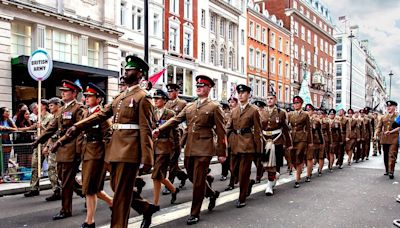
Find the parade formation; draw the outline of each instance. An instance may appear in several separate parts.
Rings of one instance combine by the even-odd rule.
[[[276,93],[269,90],[265,100],[251,100],[252,88],[243,84],[236,85],[237,97],[231,97],[227,102],[210,100],[209,95],[215,84],[211,78],[205,75],[198,75],[195,80],[197,98],[189,103],[178,98],[180,87],[175,84],[167,84],[167,91],[160,89],[150,89],[142,80],[149,70],[148,64],[141,58],[129,55],[126,59],[125,74],[121,79],[120,92],[109,104],[102,105],[106,93],[93,83],[89,83],[83,92],[85,104],[80,103],[76,99],[82,88],[70,81],[64,79],[60,88],[62,99],[43,100],[42,105],[49,106],[52,115],[42,117],[43,132],[33,144],[34,148],[41,146],[44,154],[48,154],[50,163],[49,174],[54,193],[45,200],[52,201],[61,199],[61,209],[52,219],[57,220],[72,217],[72,193],[77,190],[76,176],[80,166],[82,173],[81,196],[86,198],[87,216],[81,227],[95,227],[95,213],[98,198],[106,202],[111,211],[111,227],[127,227],[131,207],[143,216],[141,227],[149,227],[154,213],[160,210],[160,195],[170,195],[170,203],[175,204],[188,179],[193,185],[190,214],[186,221],[188,226],[200,222],[201,208],[204,198],[209,199],[208,210],[213,210],[221,193],[211,188],[215,178],[210,174],[210,165],[212,157],[216,156],[222,165],[221,182],[230,179],[225,191],[239,187],[239,196],[235,204],[238,209],[246,206],[246,198],[251,195],[253,184],[260,183],[265,171],[267,176],[264,186],[266,196],[272,196],[286,159],[289,175],[294,175],[294,188],[299,188],[301,184],[311,182],[314,166],[317,166],[317,175],[322,177],[324,164],[327,160],[328,171],[333,172],[335,166],[341,170],[347,153],[347,166],[369,159],[372,142],[372,156],[376,156],[382,148],[386,175],[393,180],[398,147],[399,125],[396,121],[396,102],[387,100],[387,114],[381,115],[368,107],[360,110],[326,109],[308,104],[298,95],[292,99],[294,110],[278,108]],[[145,182],[141,175],[150,174],[153,181],[153,200],[145,199],[140,195]],[[30,197],[39,195],[37,172],[34,168],[30,191],[24,195]],[[103,190],[107,171],[110,173],[112,197]],[[256,168],[256,176],[251,178],[251,170],[253,163]],[[181,169],[178,164],[179,159],[183,159],[185,170]],[[176,177],[180,182],[179,186],[173,185]],[[38,159],[34,151],[34,163]],[[300,178],[302,173],[306,174],[305,179]],[[184,156],[180,158],[182,148]]]

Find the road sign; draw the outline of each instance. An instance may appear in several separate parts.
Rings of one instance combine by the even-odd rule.
[[[37,49],[39,50],[34,51],[30,57],[28,61],[28,71],[30,75],[34,80],[39,81],[43,81],[47,79],[50,75],[52,71],[53,66],[53,62],[46,50],[42,49]]]

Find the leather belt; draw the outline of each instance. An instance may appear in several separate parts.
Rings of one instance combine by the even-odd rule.
[[[96,138],[96,136],[92,136],[84,134],[84,139],[88,142],[98,141],[102,141],[102,138],[97,136]]]
[[[267,131],[264,130],[262,131],[263,135],[268,136],[272,136],[278,134],[280,134],[282,131],[282,129],[275,129],[277,130]]]
[[[251,128],[244,128],[240,129],[234,130],[232,131],[236,134],[243,135],[241,134],[251,133]]]
[[[119,124],[115,123],[113,124],[112,125],[112,129],[117,130],[130,130],[134,129],[135,130],[139,130],[140,128],[138,124]]]

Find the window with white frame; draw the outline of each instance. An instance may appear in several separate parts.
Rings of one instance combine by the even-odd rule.
[[[185,32],[184,35],[184,54],[190,56],[192,51],[191,52],[192,47],[191,42],[192,44],[192,38],[191,33],[187,32]]]
[[[320,70],[323,70],[324,65],[324,61],[323,58],[320,58]]]
[[[228,58],[228,68],[232,70],[233,70],[233,52],[231,51],[229,51]]]
[[[255,60],[256,64],[255,64],[257,69],[261,68],[260,67],[260,63],[261,55],[260,51],[256,51],[256,59]]]
[[[273,56],[271,56],[270,61],[270,71],[273,75],[275,72],[275,57]]]
[[[263,51],[261,60],[262,66],[262,70],[265,71],[266,71],[266,63],[267,65],[266,60],[267,62],[266,52],[265,54]]]
[[[48,28],[46,28],[46,40],[45,47],[48,52],[51,55],[49,56],[53,56],[53,30]],[[12,49],[14,49],[13,44],[13,32],[11,37],[12,43]],[[12,50],[12,54],[14,54],[14,50]],[[13,26],[13,22],[12,25],[10,26]],[[120,53],[123,54],[123,52]],[[126,56],[121,56],[124,57]],[[20,53],[19,55],[21,55]]]
[[[241,57],[241,73],[244,74],[245,70],[245,64],[244,57]]]
[[[293,8],[296,9],[297,9],[297,1],[295,0],[293,2]]]
[[[206,26],[206,12],[203,8],[201,11],[201,26],[205,28]]]
[[[314,46],[317,50],[318,46],[318,38],[317,34],[314,34]]]
[[[305,27],[303,26],[301,26],[301,39],[305,41]]]
[[[243,29],[241,31],[241,44],[244,45],[245,41],[245,33]]]
[[[184,0],[184,18],[190,20],[192,19],[192,0]]]
[[[260,39],[261,35],[261,26],[258,24],[256,24],[256,38],[257,40],[261,40],[261,37]]]
[[[278,50],[281,52],[283,52],[283,44],[282,37],[278,37]]]
[[[249,87],[253,90],[251,91],[254,91],[254,78],[253,77],[249,77],[249,85],[248,83]]]
[[[220,22],[220,35],[221,37],[225,37],[226,33],[226,23],[225,19],[221,19]]]
[[[179,15],[179,0],[170,0],[170,13],[175,13],[173,14]]]
[[[216,29],[216,16],[213,14],[211,14],[210,19],[210,31],[214,33],[215,33]]]
[[[251,21],[249,23],[249,36],[254,38],[254,23],[255,22]]]
[[[324,42],[322,38],[320,40],[320,50],[323,51],[324,51]]]
[[[270,46],[273,48],[275,48],[275,33],[272,32],[270,36]]]
[[[153,34],[154,36],[158,36],[160,31],[161,31],[160,26],[160,15],[155,13],[153,16]]]
[[[285,86],[285,102],[288,103],[290,102],[290,100],[289,97],[290,99],[289,92],[289,87],[287,86]]]
[[[279,78],[281,78],[283,74],[283,63],[281,59],[279,59],[278,62],[278,74]]]
[[[317,16],[313,15],[313,21],[316,25],[316,17]]]
[[[314,54],[314,58],[313,63],[315,68],[316,67],[317,69],[318,65],[318,58],[317,54]]]
[[[169,49],[170,51],[174,51],[177,52],[179,50],[178,45],[178,29],[175,27],[170,27],[169,36]]]
[[[307,51],[307,64],[310,65],[311,65],[311,52],[309,51]]]
[[[294,71],[293,75],[294,81],[299,81],[299,76],[298,72],[299,74],[299,69],[297,64],[294,64],[294,69],[293,67]]]
[[[266,83],[263,79],[261,89],[261,96],[264,97],[266,96]]]
[[[303,15],[304,12],[304,10],[303,6],[300,6],[300,11]]]
[[[213,90],[213,99],[218,99],[218,79],[213,79],[214,84],[215,84],[212,90]]]
[[[272,91],[276,93],[276,89],[275,82],[274,81],[270,81],[270,86],[272,90]]]
[[[282,86],[280,83],[278,86],[278,101],[282,101]]]
[[[94,67],[99,67],[100,61],[100,42],[92,39],[88,39],[88,65]]]
[[[266,43],[266,28],[263,27],[262,30],[261,41],[264,43]]]
[[[127,9],[126,7],[127,3],[125,2],[121,2],[120,7],[120,25],[126,25],[126,19]]]
[[[143,30],[142,29],[143,23],[143,9],[136,6],[133,6],[132,9],[132,30],[139,31]]]
[[[79,37],[76,35],[62,31],[54,30],[53,33],[53,59],[56,60],[67,62],[75,63],[79,63]]]
[[[305,50],[304,46],[302,46],[301,51],[301,61],[304,62],[305,60]]]
[[[289,41],[285,41],[285,53],[286,55],[290,55],[290,46]]]
[[[325,72],[328,72],[328,63],[327,59],[325,59],[324,64],[324,68]]]
[[[254,50],[255,49],[251,48],[249,50],[249,64],[250,66],[254,66]]]
[[[224,48],[221,48],[220,51],[219,62],[220,66],[224,67],[225,69],[226,65],[226,52]]]
[[[290,78],[290,74],[289,63],[287,62],[285,62],[285,76],[286,80],[289,80]]]
[[[21,24],[21,23],[12,22],[11,25],[11,41],[12,57],[15,57],[21,55],[31,55],[32,41],[32,29],[30,25]],[[46,43],[46,49],[47,47],[47,41]],[[51,41],[50,44],[51,46]]]
[[[210,62],[214,65],[216,65],[216,48],[214,44],[211,44],[210,49]]]
[[[325,40],[325,53],[329,54],[328,49],[328,44]]]
[[[229,23],[228,30],[228,37],[229,41],[232,41],[233,39],[233,26],[234,28],[233,23]]]
[[[311,31],[309,30],[307,30],[307,41],[310,45],[311,43]]]
[[[306,11],[306,17],[309,18],[310,18],[310,13],[307,9]]]
[[[206,52],[205,48],[205,44],[203,41],[201,44],[201,61],[204,62],[205,62],[205,50]]]
[[[258,79],[256,79],[255,87],[254,91],[254,95],[257,96],[259,96],[260,80]]]
[[[295,36],[299,37],[299,25],[297,21],[295,21],[294,26],[294,34]]]
[[[297,60],[299,58],[298,55],[298,46],[296,43],[294,46],[294,56]]]

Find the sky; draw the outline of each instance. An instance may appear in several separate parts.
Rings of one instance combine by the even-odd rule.
[[[388,74],[392,70],[394,75],[392,77],[392,99],[400,103],[400,12],[400,0],[322,0],[323,4],[329,8],[333,19],[334,24],[342,23],[338,21],[338,16],[346,16],[348,26],[355,25],[359,26],[358,36],[360,41],[366,39],[369,41],[369,48],[381,69],[383,75],[387,77],[387,84],[389,87],[389,78]]]

